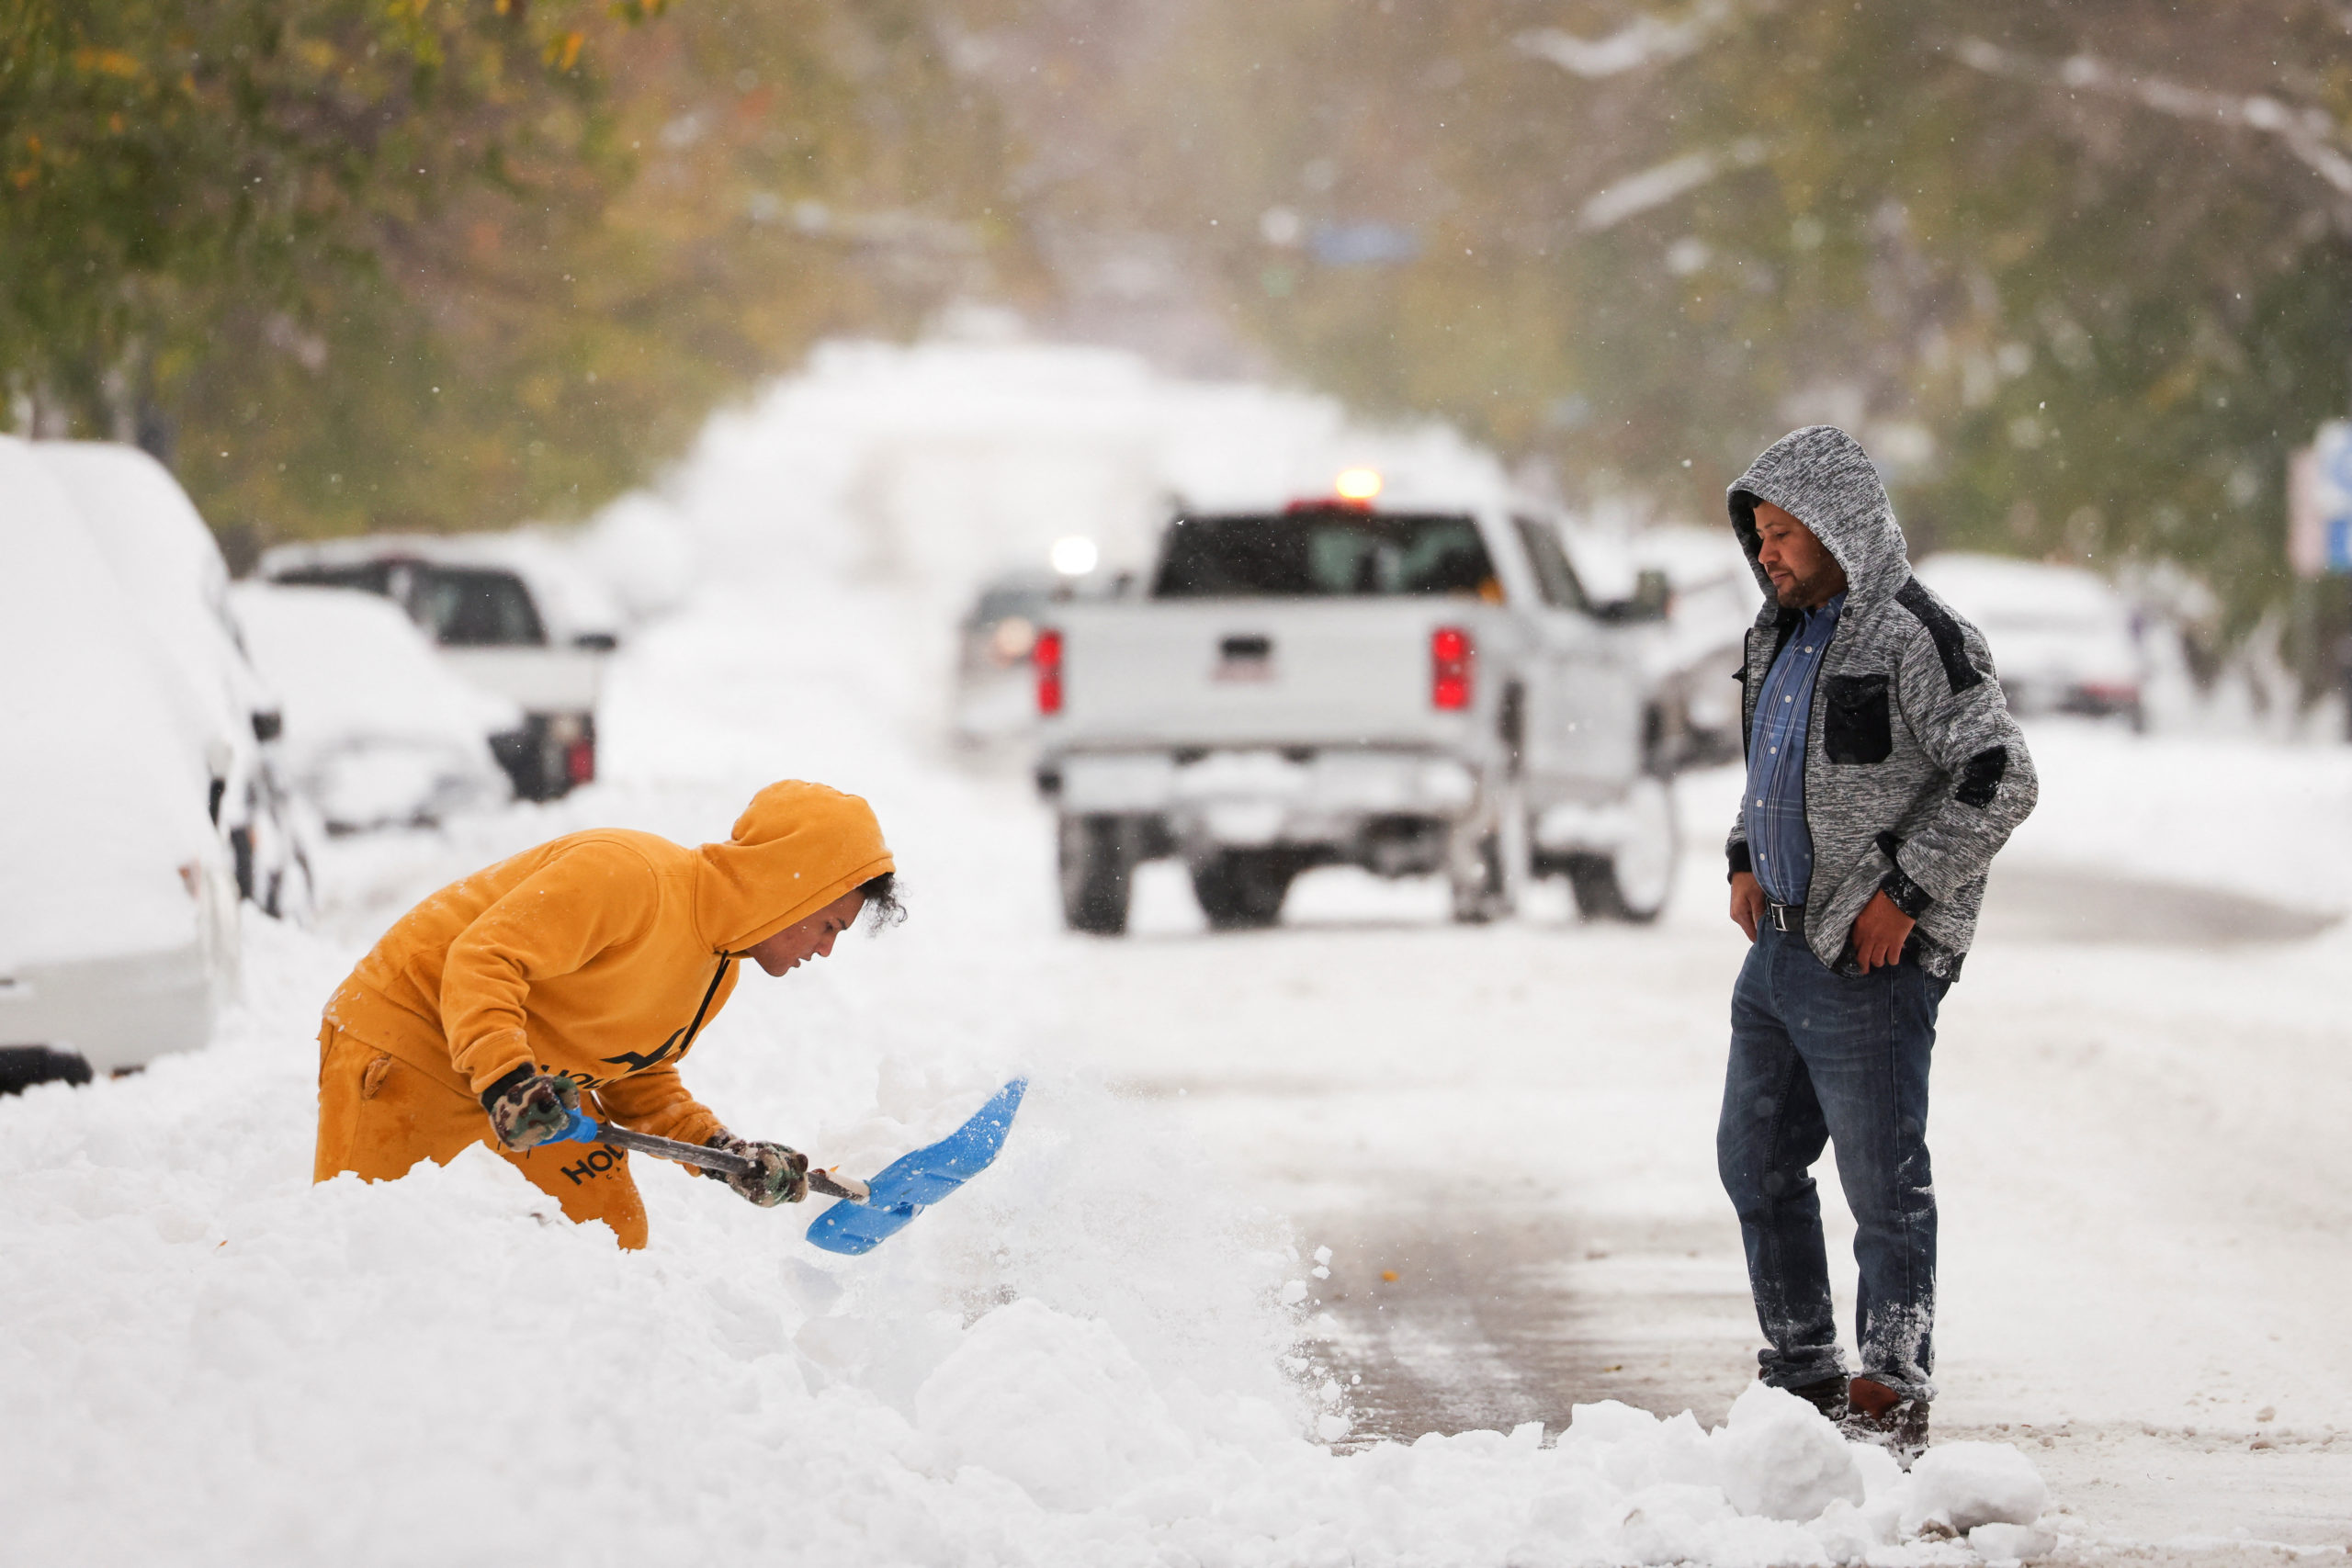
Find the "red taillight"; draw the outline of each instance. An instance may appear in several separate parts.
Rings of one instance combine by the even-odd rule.
[[[595,774],[595,754],[594,738],[582,738],[571,743],[566,751],[566,770],[569,782],[575,786],[594,782]]]
[[[1432,632],[1430,639],[1431,676],[1430,699],[1434,707],[1441,710],[1464,710],[1472,705],[1475,650],[1471,636],[1461,627],[1441,626]]]
[[[1055,715],[1061,711],[1063,704],[1063,637],[1057,629],[1043,629],[1037,634],[1030,654],[1035,672],[1037,708],[1042,715]]]

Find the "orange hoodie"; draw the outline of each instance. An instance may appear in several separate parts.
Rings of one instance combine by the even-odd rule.
[[[471,1098],[524,1064],[569,1075],[594,1090],[607,1118],[641,1131],[699,1144],[721,1124],[684,1089],[676,1066],[734,988],[734,956],[895,865],[865,801],[819,784],[786,780],[762,789],[734,825],[730,840],[689,850],[651,834],[613,829],[575,833],[537,847],[453,884],[421,902],[390,930],[328,1002],[327,1021]]]

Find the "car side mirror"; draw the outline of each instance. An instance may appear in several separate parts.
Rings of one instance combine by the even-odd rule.
[[[254,710],[251,715],[251,725],[256,741],[266,743],[277,739],[282,733],[283,718],[281,710]]]
[[[582,649],[603,652],[612,652],[618,647],[618,640],[616,635],[608,632],[591,632],[577,635],[573,639],[573,646]]]

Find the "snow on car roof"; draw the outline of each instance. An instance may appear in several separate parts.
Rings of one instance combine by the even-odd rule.
[[[326,750],[358,739],[414,741],[471,749],[484,746],[488,733],[521,724],[521,710],[511,702],[482,691],[452,674],[406,615],[388,600],[358,590],[244,582],[232,590],[232,604],[243,625],[255,661],[285,695],[283,741],[295,772]]]
[[[382,560],[416,560],[437,565],[503,569],[522,578],[552,638],[563,643],[583,634],[616,634],[627,619],[613,591],[578,560],[566,542],[543,532],[526,530],[509,533],[447,536],[384,535],[279,545],[262,554],[258,575],[267,579],[305,566],[350,566]]]
[[[1971,619],[2022,615],[2038,618],[2077,617],[2087,620],[2114,619],[2127,613],[2123,600],[2109,584],[2091,571],[2079,568],[1969,552],[1939,552],[1917,563],[1915,575]]]
[[[229,576],[217,543],[183,490],[160,462],[138,448],[113,443],[43,442],[31,448],[71,497],[89,536],[129,597],[156,662],[159,683],[173,699],[196,750],[247,751],[253,744],[250,713],[272,705],[243,658],[227,601]]]

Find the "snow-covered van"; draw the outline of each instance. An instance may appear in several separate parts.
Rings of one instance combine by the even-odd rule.
[[[300,915],[312,894],[307,853],[277,776],[275,742],[280,722],[278,700],[254,669],[228,604],[229,576],[219,545],[183,490],[162,464],[139,448],[114,443],[41,442],[31,448],[73,500],[85,530],[130,602],[158,691],[166,698],[184,746],[205,763],[208,811],[231,848],[241,893],[272,915]]]
[[[1665,907],[1676,852],[1672,801],[1659,758],[1662,718],[1640,657],[1641,613],[1590,604],[1551,523],[1493,504],[1388,509],[1340,499],[1312,499],[1271,511],[1179,513],[1167,527],[1140,597],[1054,606],[1032,653],[1041,719],[1038,785],[1057,809],[1064,916],[1074,930],[1123,931],[1133,865],[1152,856],[1181,856],[1208,919],[1222,928],[1272,923],[1295,874],[1319,863],[1353,863],[1385,876],[1443,874],[1457,919],[1478,921],[1510,912],[1527,874],[1566,874],[1584,914],[1647,920]]]
[[[494,738],[494,749],[518,795],[536,800],[557,798],[596,776],[596,711],[606,655],[617,645],[617,615],[584,575],[566,570],[554,550],[537,547],[528,536],[483,536],[453,538],[385,536],[277,547],[263,555],[259,574],[275,583],[357,589],[392,599],[433,639],[448,668],[473,685],[518,704],[525,716],[518,728]]]
[[[237,983],[238,893],[232,859],[207,808],[210,782],[202,756],[190,749],[145,648],[141,615],[85,531],[74,500],[28,442],[0,436],[0,1089],[138,1068],[162,1054],[198,1049],[209,1041],[217,1010]]]

